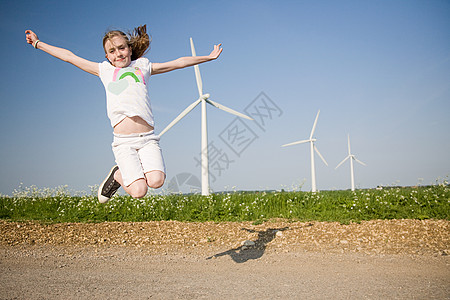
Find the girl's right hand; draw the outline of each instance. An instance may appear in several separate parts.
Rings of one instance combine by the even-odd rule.
[[[28,44],[34,45],[34,44],[38,39],[37,35],[32,31],[31,30],[27,30],[25,31],[26,35],[26,40]]]
[[[36,44],[38,40],[37,36],[34,32],[30,30],[26,30],[26,42],[31,45],[35,47],[39,44],[38,49],[39,49],[63,61],[70,63],[79,68],[89,73],[94,75],[99,76],[99,63],[93,62],[82,58],[74,54],[70,51],[66,49],[59,47],[53,46],[49,44],[43,42]]]

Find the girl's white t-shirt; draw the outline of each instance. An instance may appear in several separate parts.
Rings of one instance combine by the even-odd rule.
[[[112,128],[120,122],[126,117],[138,116],[145,120],[149,125],[154,127],[154,121],[147,89],[147,84],[151,74],[151,62],[146,58],[140,58],[131,62],[130,66],[123,68],[116,68],[107,61],[99,63],[99,76],[106,90],[107,104],[107,114],[111,122]]]

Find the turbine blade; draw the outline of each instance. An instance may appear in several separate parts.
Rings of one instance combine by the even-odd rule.
[[[354,157],[354,160],[359,163],[365,166],[368,166],[366,164],[359,160]]]
[[[181,113],[167,126],[163,130],[159,135],[160,137],[172,127],[185,116],[199,104],[202,100],[201,98],[197,100],[190,105]]]
[[[320,111],[321,110],[319,110],[316,116],[313,127],[311,132],[309,140],[310,139],[312,139],[316,126],[318,119]]]
[[[299,141],[286,144],[285,144],[280,147],[284,147],[293,145],[300,144],[304,143],[311,142],[311,140],[301,140],[303,141]]]
[[[195,64],[194,68],[196,79],[198,89],[199,93],[199,96],[202,97],[203,93],[202,85],[202,81],[200,73],[199,66]],[[190,42],[191,48],[192,56],[196,56],[193,40],[194,39],[190,38]]]
[[[348,152],[350,156],[351,154],[350,142],[349,133],[348,135]]]
[[[207,103],[208,103],[216,107],[217,108],[240,117],[250,120],[254,120],[252,118],[246,115],[236,111],[232,109],[220,104],[209,99],[205,99]]]
[[[326,165],[328,166],[328,164],[325,160],[324,158],[320,153],[315,145],[314,144],[314,149],[325,164]]]
[[[339,163],[335,169],[335,170],[342,165],[345,161],[349,159],[350,156],[347,156],[344,160]]]

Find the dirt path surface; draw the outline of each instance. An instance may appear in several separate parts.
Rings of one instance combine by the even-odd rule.
[[[336,223],[314,222],[307,223],[269,222],[258,225],[247,223],[209,223],[153,222],[137,223],[59,224],[21,223],[0,221],[0,299],[450,299],[450,221],[391,220],[387,221],[373,221],[343,225]]]

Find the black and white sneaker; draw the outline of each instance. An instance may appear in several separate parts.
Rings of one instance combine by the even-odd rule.
[[[111,170],[108,175],[105,179],[100,186],[98,190],[98,199],[100,203],[104,203],[108,202],[111,198],[117,191],[120,187],[121,185],[114,179],[114,175],[117,170],[118,170],[118,166],[116,164]]]

